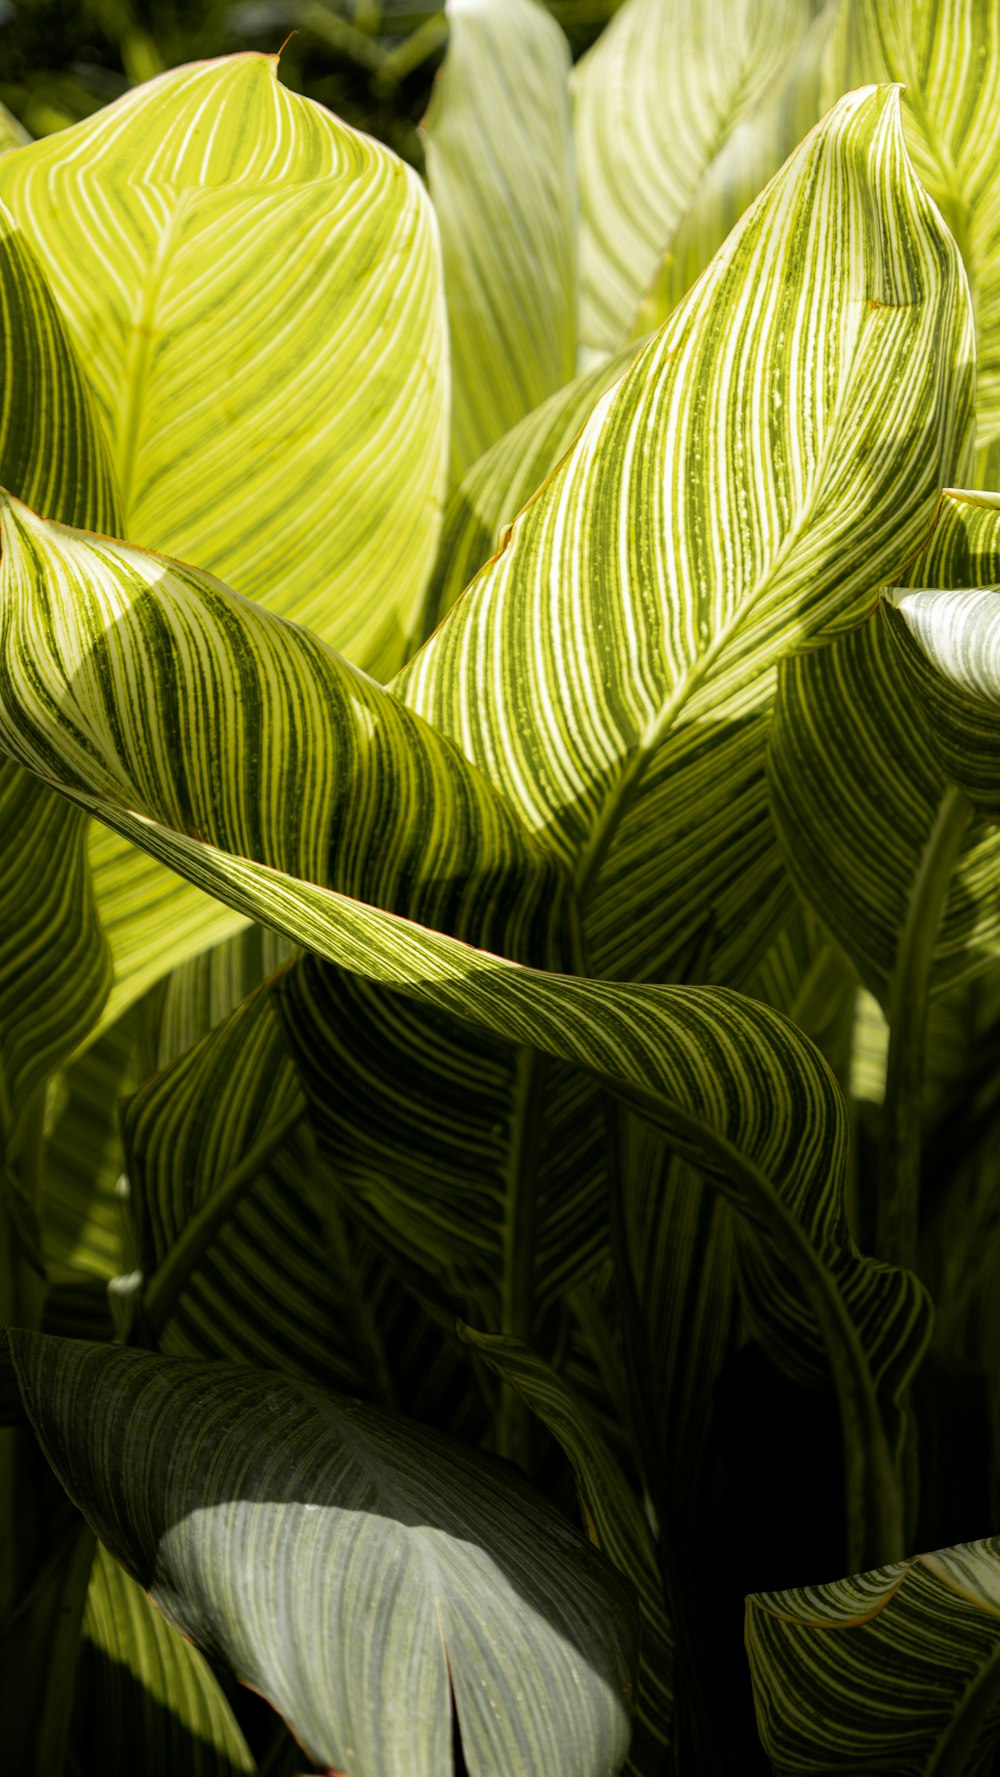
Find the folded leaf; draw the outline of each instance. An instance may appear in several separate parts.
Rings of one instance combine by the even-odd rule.
[[[714,0],[710,6],[687,0],[666,7],[661,0],[627,0],[594,47],[578,64],[573,77],[574,115],[581,194],[581,337],[586,346],[615,350],[625,338],[663,250],[689,207],[697,203],[701,181],[733,131],[760,104],[810,22],[813,8],[803,0],[783,0],[763,10],[743,0]]]
[[[912,683],[886,629],[885,611],[828,648],[788,661],[782,668],[768,761],[774,811],[788,869],[800,894],[819,913],[872,992],[885,1001],[911,894],[951,776],[933,745],[934,729],[917,717]],[[929,986],[935,995],[991,965],[1000,950],[1000,835],[985,819],[969,827],[956,863],[935,946]],[[969,588],[1000,579],[1000,502],[990,496],[948,492],[943,496],[936,525],[924,549],[906,567],[911,587]],[[945,594],[911,592],[900,596],[906,608],[968,609],[984,595],[963,591]],[[960,716],[961,747],[970,745],[966,716]]]
[[[16,1333],[11,1337],[25,1404],[57,1474],[116,1556],[182,1631],[273,1701],[316,1761],[365,1777],[444,1777],[451,1769],[452,1694],[470,1777],[489,1777],[503,1769],[600,1777],[620,1769],[629,1741],[628,1700],[635,1654],[633,1605],[622,1579],[515,1471],[398,1418],[264,1371],[196,1363]]]
[[[424,123],[428,180],[440,226],[450,333],[452,376],[452,477],[457,479],[491,444],[573,376],[576,344],[576,197],[568,81],[570,58],[565,37],[535,0],[447,0],[448,46]]]
[[[594,409],[574,448],[515,521],[504,547],[393,686],[399,697],[458,742],[570,869],[586,905],[585,940],[594,972],[630,979],[669,979],[710,911],[715,915],[714,979],[738,983],[771,939],[790,906],[786,874],[775,845],[762,764],[777,661],[856,625],[875,606],[878,579],[894,577],[928,532],[940,490],[968,455],[973,344],[965,276],[955,247],[905,159],[897,92],[885,88],[846,96],[813,131],[751,210],[671,319]]]
[[[15,501],[3,515],[0,587],[6,610],[0,653],[3,704],[0,738],[22,761],[47,774],[165,819],[179,829],[313,882],[331,883],[447,929],[470,930],[517,950],[552,947],[565,900],[560,872],[530,839],[502,798],[454,745],[307,631],[276,617],[201,572],[114,542],[44,523]],[[43,681],[33,665],[45,661]]]
[[[750,1596],[747,1605],[747,1640],[761,1739],[779,1777],[864,1770],[902,1777],[985,1777],[993,1770],[1000,1733],[1000,1539],[990,1539],[943,1550],[826,1585]]]
[[[867,81],[897,80],[903,84],[903,119],[907,143],[921,181],[937,202],[959,246],[969,276],[976,322],[977,376],[977,444],[983,448],[1000,437],[1000,202],[994,170],[1000,150],[1000,19],[990,0],[908,0],[905,9],[886,7],[877,0],[848,0],[841,5],[826,69],[826,103],[846,89]]]

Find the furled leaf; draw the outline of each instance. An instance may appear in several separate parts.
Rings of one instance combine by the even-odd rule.
[[[1000,196],[994,171],[1000,151],[1000,17],[991,0],[909,0],[905,8],[887,7],[874,0],[847,0],[841,5],[826,71],[827,103],[845,89],[867,81],[895,80],[903,83],[903,118],[908,147],[921,180],[939,205],[961,251],[969,277],[975,314],[977,357],[977,443],[983,447],[1000,437]]]
[[[674,1639],[665,1611],[653,1537],[643,1511],[587,1408],[555,1372],[529,1348],[512,1339],[488,1335],[463,1326],[462,1337],[527,1403],[558,1441],[573,1467],[583,1515],[592,1541],[604,1551],[635,1588],[640,1612],[638,1718],[625,1770],[639,1777],[653,1777],[664,1770],[673,1712],[672,1676]]]
[[[200,1652],[171,1627],[140,1588],[99,1545],[94,1561],[83,1619],[73,1731],[74,1753],[85,1769],[113,1772],[132,1770],[150,1777],[229,1777],[256,1773],[257,1767],[222,1692]]]
[[[418,179],[387,150],[279,84],[276,56],[243,55],[174,69],[73,127],[2,159],[0,195],[38,254],[93,388],[122,491],[125,529],[114,533],[197,562],[284,615],[293,615],[379,673],[397,662],[437,544],[447,436],[443,306],[432,216]]]
[[[703,179],[735,130],[765,99],[811,21],[813,8],[806,0],[782,0],[764,9],[746,0],[681,0],[666,6],[662,0],[627,0],[594,47],[578,64],[573,77],[574,114],[581,197],[581,338],[588,347],[614,351],[625,338],[662,253],[690,207],[699,205]],[[765,179],[783,157],[780,150]]]
[[[399,696],[454,738],[518,809],[529,828],[571,869],[586,909],[585,948],[594,972],[629,979],[670,979],[708,915],[714,914],[713,979],[735,985],[747,974],[791,907],[787,877],[776,848],[763,768],[776,662],[856,625],[875,607],[878,579],[894,577],[928,532],[942,480],[951,480],[969,454],[973,339],[965,278],[955,247],[905,159],[897,92],[884,88],[847,96],[817,126],[739,225],[696,287],[593,411],[574,448],[515,521],[505,546],[393,685]]]
[[[864,1771],[905,1777],[989,1777],[1000,1738],[1000,1541],[994,1539],[957,1546],[825,1585],[750,1596],[747,1607],[747,1641],[761,1739],[779,1777]]]
[[[636,348],[629,347],[601,366],[575,379],[526,416],[469,468],[448,499],[436,566],[429,585],[425,634],[437,625],[487,560],[504,544],[506,530],[533,493],[553,471],[574,442],[600,396],[615,382],[634,357]]]
[[[576,342],[576,197],[568,82],[570,53],[563,34],[535,0],[448,0],[449,43],[424,123],[428,179],[440,226],[449,319],[452,373],[452,474],[455,479],[497,439],[574,375]]]
[[[115,1555],[185,1633],[271,1698],[317,1761],[364,1777],[443,1777],[451,1768],[451,1691],[470,1777],[514,1769],[543,1774],[562,1768],[597,1777],[619,1770],[627,1751],[634,1644],[633,1604],[621,1577],[512,1471],[404,1420],[261,1370],[200,1365],[123,1350],[16,1333],[11,1340],[26,1406],[57,1474]]]
[[[884,1003],[909,902],[949,781],[925,723],[916,718],[913,691],[881,616],[875,614],[860,629],[820,651],[790,660],[783,665],[769,756],[773,808],[789,871],[801,895],[815,908],[870,988]],[[956,864],[935,948],[929,986],[935,995],[992,964],[1000,946],[1000,837],[987,819],[970,826]],[[985,495],[946,492],[928,544],[905,569],[911,586],[967,588],[1000,579],[1000,501]],[[958,591],[948,594],[910,593],[910,600],[939,598],[956,610],[979,595]]]

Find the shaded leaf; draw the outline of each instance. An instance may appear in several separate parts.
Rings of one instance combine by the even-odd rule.
[[[566,1765],[581,1776],[603,1777],[623,1764],[629,1737],[627,1706],[634,1652],[633,1606],[620,1576],[511,1470],[403,1420],[265,1372],[200,1364],[16,1333],[13,1346],[26,1405],[55,1470],[117,1556],[181,1629],[272,1699],[317,1760],[364,1777],[442,1776],[451,1766],[451,1686],[470,1777],[511,1768],[542,1774]],[[322,1584],[303,1585],[302,1574],[322,1575]]]

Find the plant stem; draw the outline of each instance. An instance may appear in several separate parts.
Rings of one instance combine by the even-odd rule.
[[[875,1253],[884,1261],[910,1269],[916,1268],[919,1226],[921,1107],[933,957],[952,875],[973,812],[972,803],[962,790],[950,787],[944,795],[920,861],[899,940],[890,988],[889,1013],[890,1034],[883,1116]]]
[[[538,1175],[541,1147],[547,1058],[531,1048],[517,1050],[514,1129],[509,1151],[501,1292],[502,1331],[529,1345],[532,1341],[534,1316],[535,1241],[537,1221]],[[501,1390],[497,1439],[499,1452],[531,1472],[531,1412],[515,1389],[506,1387]]]
[[[267,1164],[305,1116],[305,1106],[298,1098],[294,1105],[265,1132],[189,1220],[143,1291],[141,1313],[145,1329],[154,1339],[158,1340],[184,1288],[220,1227],[227,1221]]]

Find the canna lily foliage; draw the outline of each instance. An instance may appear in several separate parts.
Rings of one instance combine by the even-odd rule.
[[[990,0],[625,1],[581,60],[538,0],[448,0],[448,47],[424,126],[426,177],[282,82],[279,56],[242,54],[167,71],[71,128],[0,154],[0,1144],[2,1148],[0,1681],[14,1770],[387,1777],[736,1777],[737,1773],[987,1774],[1000,1754],[1000,1170],[1000,245],[1000,20]]]

